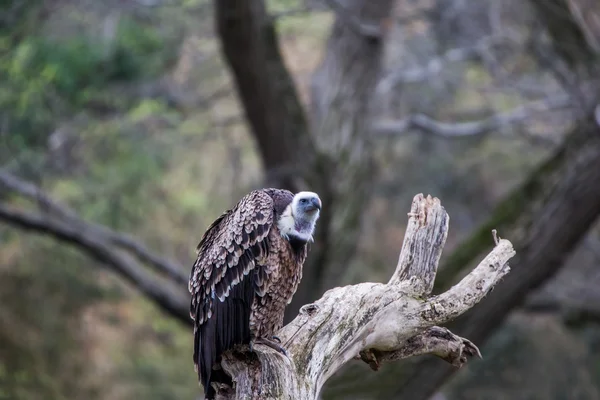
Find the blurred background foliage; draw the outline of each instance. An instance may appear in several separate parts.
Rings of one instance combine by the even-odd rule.
[[[155,251],[191,267],[194,248],[208,224],[224,209],[261,182],[263,174],[256,146],[248,130],[213,31],[212,6],[205,0],[74,1],[70,0],[7,0],[0,3],[0,166],[35,183],[87,219],[139,237]],[[0,399],[194,399],[200,393],[191,359],[192,332],[159,310],[131,287],[95,261],[49,237],[28,234],[0,224]],[[446,253],[488,216],[499,199],[523,179],[558,144],[571,121],[570,113],[559,110],[521,125],[508,125],[484,135],[447,139],[425,134],[381,135],[374,148],[379,169],[375,193],[363,215],[370,219],[363,229],[359,252],[338,283],[386,280],[396,262],[411,196],[423,191],[441,198],[452,220]],[[600,390],[600,331],[597,324],[565,325],[560,314],[532,318],[514,317],[482,351],[486,356],[447,387],[446,395],[455,399],[550,398],[596,399]],[[532,97],[523,88],[549,96],[560,93],[557,82],[538,65],[522,43],[507,42],[491,53],[445,63],[442,71],[420,79],[404,79],[378,87],[376,119],[387,120],[418,113],[453,122],[477,120],[513,109]],[[451,49],[473,46],[496,29],[487,13],[495,7],[492,1],[471,2],[457,1],[403,1],[400,5],[384,68],[387,77],[421,67]],[[283,54],[304,102],[308,102],[310,77],[321,58],[333,16],[327,8],[317,7],[315,12],[293,12],[277,20]],[[568,305],[578,302],[576,294],[585,285],[600,283],[598,233],[594,231],[574,256],[580,268],[570,267],[555,281],[575,283],[564,296]],[[528,13],[520,13],[518,2],[503,1],[509,34],[528,36]],[[266,3],[274,15],[305,7],[298,0],[271,0]],[[494,351],[497,344],[512,339],[519,350],[501,366]],[[0,200],[20,205],[22,200],[0,191]],[[493,56],[494,72],[484,55]],[[427,18],[405,18],[419,12]]]

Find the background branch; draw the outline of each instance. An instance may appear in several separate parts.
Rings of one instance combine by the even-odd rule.
[[[430,134],[443,137],[460,137],[481,135],[497,131],[506,126],[524,122],[529,119],[533,118],[538,114],[545,112],[569,108],[573,104],[569,96],[557,96],[550,98],[531,102],[515,108],[509,111],[497,114],[479,121],[463,122],[456,122],[450,123],[438,121],[430,117],[423,114],[418,114],[410,116],[398,121],[381,121],[375,124],[373,128],[377,134],[384,135],[394,135],[394,136],[406,134],[412,130],[418,130]]]
[[[175,283],[187,286],[188,276],[183,271],[183,267],[174,262],[162,257],[151,251],[136,239],[126,234],[114,231],[105,226],[82,220],[74,211],[52,199],[37,186],[21,179],[5,171],[0,171],[0,185],[36,202],[44,213],[48,213],[47,217],[58,218],[61,222],[78,227],[82,231],[89,232],[95,236],[129,251],[141,261],[146,263],[158,272],[172,279]]]
[[[399,84],[422,82],[442,72],[446,68],[448,63],[471,60],[479,58],[482,58],[482,53],[489,51],[493,47],[514,42],[518,39],[509,35],[496,35],[483,38],[478,41],[472,46],[457,48],[449,50],[440,56],[430,59],[424,66],[413,68],[401,68],[396,71],[392,71],[382,78],[377,87],[378,93],[385,93],[391,90]]]
[[[124,278],[167,313],[187,325],[192,325],[189,316],[189,299],[185,291],[174,287],[166,282],[154,278],[130,257],[116,250],[91,230],[86,230],[80,226],[25,212],[0,204],[0,219],[22,229],[50,235],[57,239],[68,243],[82,250],[94,259],[98,260]]]

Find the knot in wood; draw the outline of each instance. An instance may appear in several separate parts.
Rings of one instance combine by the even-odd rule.
[[[445,313],[445,307],[441,304],[438,302],[432,302],[428,304],[427,304],[425,309],[422,311],[421,315],[424,320],[431,321],[437,319],[442,315]]]
[[[300,313],[304,315],[312,316],[313,315],[317,312],[319,308],[316,304],[313,303],[302,306],[300,309]]]

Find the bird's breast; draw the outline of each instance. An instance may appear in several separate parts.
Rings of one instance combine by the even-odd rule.
[[[291,301],[302,278],[302,267],[306,257],[306,252],[296,252],[287,240],[280,237],[270,241],[271,245],[268,258],[262,268],[264,268],[263,295],[257,295],[253,303],[250,325],[256,336],[271,335],[282,326],[285,308]]]

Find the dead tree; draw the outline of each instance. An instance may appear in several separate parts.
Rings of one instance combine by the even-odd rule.
[[[438,326],[454,319],[474,306],[509,272],[508,260],[516,254],[510,241],[498,238],[494,232],[495,247],[471,273],[447,291],[435,296],[431,294],[438,265],[448,232],[449,217],[438,199],[420,194],[414,197],[403,245],[394,274],[387,283],[364,283],[331,289],[314,303],[303,306],[298,316],[277,334],[287,350],[287,356],[262,345],[255,346],[253,354],[242,348],[224,354],[221,366],[233,379],[234,387],[217,386],[218,399],[295,399],[300,400],[317,399],[326,381],[345,364],[354,359],[362,360],[377,370],[382,363],[425,354],[433,354],[459,368],[472,356],[481,356],[477,347],[467,339],[455,335],[447,329]]]

